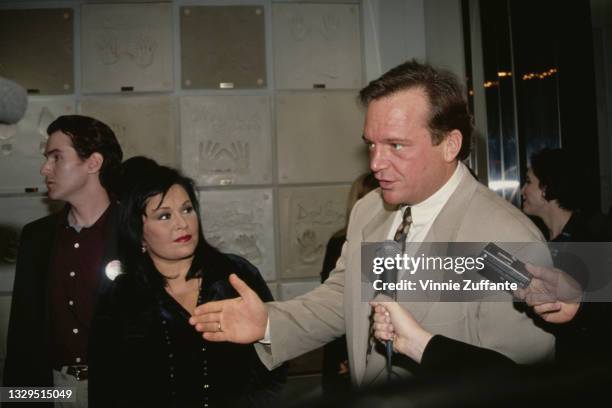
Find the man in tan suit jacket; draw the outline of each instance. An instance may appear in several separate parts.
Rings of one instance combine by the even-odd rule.
[[[391,70],[362,90],[359,97],[367,108],[363,137],[370,151],[370,166],[381,186],[358,202],[351,213],[346,242],[335,269],[325,283],[309,293],[289,301],[264,304],[235,276],[229,278],[241,297],[229,301],[213,302],[197,308],[191,322],[209,341],[258,342],[258,355],[269,368],[323,345],[346,332],[352,380],[359,385],[367,385],[385,378],[385,353],[370,347],[370,307],[362,293],[361,270],[361,242],[381,242],[391,237],[401,221],[398,206],[411,206],[414,221],[407,238],[409,242],[542,242],[543,238],[538,230],[521,212],[476,181],[460,161],[469,156],[472,125],[462,88],[451,74],[414,61],[409,61]],[[520,363],[533,362],[551,357],[554,346],[554,338],[534,325],[530,318],[514,308],[510,296],[507,302],[410,302],[409,293],[399,294],[398,300],[429,331],[472,344],[495,350]],[[533,251],[527,244],[519,255],[523,260],[542,265],[550,264],[549,254]],[[411,371],[410,364],[400,366],[399,362],[392,370],[401,376]]]

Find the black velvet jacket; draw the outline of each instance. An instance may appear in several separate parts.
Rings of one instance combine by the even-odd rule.
[[[562,324],[545,324],[545,328],[556,336],[556,361],[566,365],[586,367],[595,362],[606,362],[612,364],[612,349],[609,344],[612,333],[612,324],[609,317],[612,311],[612,302],[588,302],[588,291],[574,318],[569,322]],[[607,227],[598,224],[610,223],[605,217],[597,216],[590,217],[580,212],[574,212],[564,227],[560,235],[551,241],[556,243],[597,242],[606,242],[611,238],[607,233]],[[558,244],[556,248],[561,251],[553,258],[554,266],[567,272],[583,286],[588,288],[591,283],[587,268],[580,260],[562,253],[563,244]]]
[[[252,345],[207,342],[188,322],[190,316],[164,289],[153,284],[144,284],[133,275],[123,273],[116,279],[112,289],[99,305],[92,329],[90,344],[89,395],[90,407],[165,407],[272,406],[285,378],[285,366],[269,372],[261,363]],[[236,293],[227,280],[231,273],[235,273],[242,279],[265,301],[273,300],[270,291],[256,268],[240,256],[222,254],[214,250],[202,256],[205,261],[200,296],[200,303],[236,297]]]

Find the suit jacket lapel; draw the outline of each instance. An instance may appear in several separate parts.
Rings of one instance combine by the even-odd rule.
[[[354,360],[352,363],[355,370],[355,377],[358,383],[361,383],[365,373],[367,352],[369,337],[369,322],[370,307],[367,302],[362,301],[362,296],[366,298],[374,298],[374,289],[367,285],[365,289],[372,293],[364,294],[361,293],[361,279],[357,279],[356,284],[360,286],[357,291],[353,291],[352,296],[360,296],[357,302],[350,302],[353,308],[352,312],[353,326],[352,347]],[[362,242],[381,242],[386,240],[391,227],[395,218],[395,212],[398,207],[385,205],[362,230]],[[356,272],[361,274],[361,271]]]
[[[397,210],[397,206],[389,206],[385,204],[382,210],[381,209],[372,220],[363,228],[362,237],[364,242],[381,242],[386,240],[394,220],[395,211]]]
[[[37,232],[39,241],[39,247],[41,252],[35,255],[37,265],[36,269],[44,272],[39,275],[40,283],[35,284],[42,284],[42,304],[44,309],[43,314],[43,321],[46,328],[44,332],[46,336],[45,342],[50,348],[52,328],[51,324],[50,291],[50,278],[53,268],[55,248],[58,230],[61,222],[68,213],[65,209],[54,214],[50,219],[49,224],[42,228]]]
[[[464,210],[474,193],[478,184],[474,178],[466,173],[455,190],[451,195],[434,221],[424,240],[424,243],[441,242],[454,242],[461,223],[463,219]],[[439,302],[441,294],[438,292],[425,292],[429,301],[410,301],[410,292],[398,292],[398,299],[414,316],[418,322],[422,322],[426,317],[434,302]],[[443,248],[439,246],[432,247],[433,253],[425,243],[418,253],[428,253],[432,255],[440,256],[444,254]],[[430,276],[441,280],[441,276]]]
[[[424,241],[427,242],[454,242],[456,236],[464,215],[464,210],[468,205],[476,190],[478,183],[470,174],[465,174],[461,181],[436,218],[429,231]]]
[[[107,220],[106,233],[107,238],[103,256],[97,272],[99,277],[98,295],[105,293],[107,289],[111,286],[112,281],[106,274],[107,265],[111,262],[118,259],[117,237],[118,215],[118,210],[117,205],[113,202],[111,202],[109,212],[110,210],[109,216]]]

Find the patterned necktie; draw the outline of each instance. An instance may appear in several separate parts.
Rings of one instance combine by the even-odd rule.
[[[395,233],[394,237],[394,241],[401,244],[402,254],[405,252],[406,243],[406,239],[412,223],[413,222],[411,214],[411,207],[407,205],[402,216],[402,221]],[[371,323],[369,333],[367,354],[370,354],[375,345],[376,341],[374,337],[374,328],[372,322]],[[390,367],[387,368],[390,370]]]
[[[402,253],[406,252],[405,251],[406,245],[406,239],[412,223],[413,222],[411,214],[411,207],[407,206],[405,209],[402,217],[402,221],[395,233],[394,237],[394,241],[395,241],[401,244]]]

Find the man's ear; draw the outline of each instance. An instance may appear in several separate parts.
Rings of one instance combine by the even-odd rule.
[[[455,129],[448,133],[443,143],[444,147],[444,157],[445,161],[450,163],[456,159],[461,149],[462,143],[462,135],[460,131]]]
[[[91,174],[96,173],[100,172],[104,159],[104,157],[98,152],[93,152],[86,161],[88,170]]]

